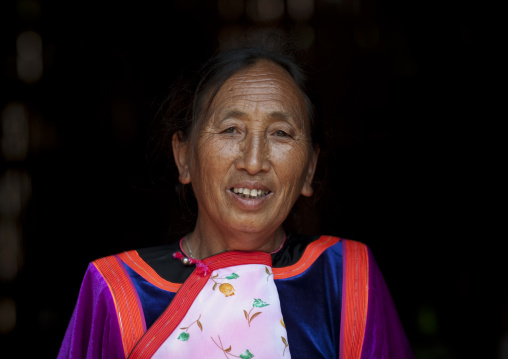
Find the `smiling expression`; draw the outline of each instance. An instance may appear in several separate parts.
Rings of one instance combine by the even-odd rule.
[[[286,218],[299,195],[312,196],[312,182],[318,151],[313,149],[305,101],[299,89],[290,76],[283,68],[266,60],[260,60],[255,64],[234,74],[223,85],[214,98],[201,127],[196,133],[195,147],[187,143],[174,143],[175,155],[182,184],[191,183],[198,203],[198,220],[206,228],[223,232],[274,233]]]

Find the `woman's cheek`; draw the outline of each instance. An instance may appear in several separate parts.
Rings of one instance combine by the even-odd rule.
[[[228,157],[233,156],[238,154],[238,152],[239,144],[237,140],[229,139],[230,140],[218,141],[217,146],[220,152],[224,157]]]
[[[308,160],[310,151],[307,148],[306,144],[304,145],[297,143],[289,143],[285,144],[278,144],[272,145],[271,156],[273,160],[277,161],[278,164],[287,165],[293,168],[303,168]]]

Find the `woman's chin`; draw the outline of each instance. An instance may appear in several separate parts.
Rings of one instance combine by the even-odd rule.
[[[235,223],[231,223],[228,227],[229,227],[231,233],[244,234],[253,235],[258,234],[262,235],[265,234],[266,230],[266,226],[261,226],[259,222],[255,223],[251,223],[250,221],[244,222],[246,221],[235,221]]]
[[[228,193],[228,214],[225,216],[221,216],[221,220],[225,223],[231,233],[246,234],[253,235],[258,234],[261,236],[271,235],[282,223],[284,216],[280,216],[286,209],[281,207],[278,211],[273,209],[277,207],[275,197],[273,192],[259,198],[250,198],[242,197],[232,192]]]

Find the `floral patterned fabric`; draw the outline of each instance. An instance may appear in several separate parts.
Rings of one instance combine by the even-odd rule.
[[[197,296],[184,318],[173,333],[169,336],[153,357],[158,358],[178,357],[201,358],[236,358],[249,359],[254,357],[265,358],[291,358],[287,338],[287,334],[281,312],[279,297],[274,281],[271,267],[259,264],[249,264],[227,267],[214,271],[205,286]]]

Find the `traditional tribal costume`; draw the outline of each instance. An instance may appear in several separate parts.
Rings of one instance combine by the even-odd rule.
[[[77,303],[57,358],[306,358],[412,358],[413,356],[384,280],[368,247],[361,243],[329,236],[318,237],[289,235],[282,248],[274,253],[232,251],[218,254],[190,266],[177,259],[182,257],[181,242],[128,252],[99,259],[91,263],[85,275]]]

